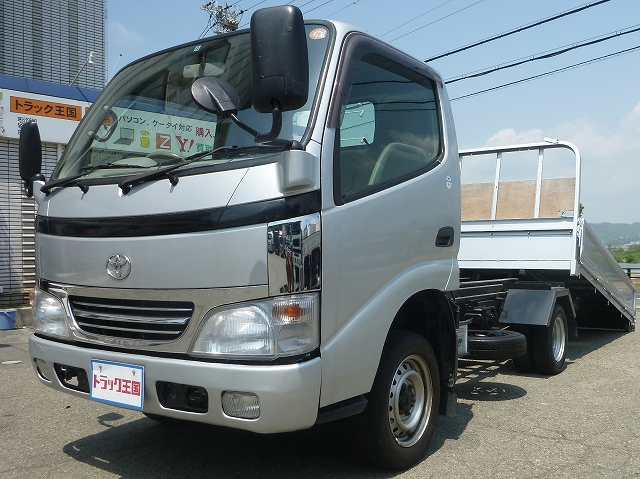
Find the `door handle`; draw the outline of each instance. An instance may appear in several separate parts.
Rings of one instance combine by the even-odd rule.
[[[450,226],[440,228],[437,234],[435,243],[436,247],[449,247],[453,245],[455,236],[454,228]]]

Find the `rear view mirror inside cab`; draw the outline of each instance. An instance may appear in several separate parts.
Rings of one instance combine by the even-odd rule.
[[[182,74],[183,78],[188,80],[189,79],[195,80],[197,78],[205,76],[209,76],[218,77],[222,75],[225,71],[224,64],[214,64],[206,63],[204,64],[198,64],[188,65],[184,66]]]
[[[229,40],[224,42],[216,43],[214,49],[204,50],[200,50],[199,46],[195,46],[193,54],[185,58],[185,65],[182,70],[182,80],[185,84],[193,82],[195,79],[203,77],[221,77],[226,71],[226,64],[231,46]]]

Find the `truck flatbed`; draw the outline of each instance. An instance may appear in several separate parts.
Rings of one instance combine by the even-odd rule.
[[[462,209],[461,242],[458,260],[462,277],[473,279],[516,276],[522,279],[541,281],[562,281],[571,291],[573,302],[576,307],[578,326],[634,330],[636,290],[630,279],[607,250],[581,215],[580,192],[580,176],[581,162],[579,150],[572,143],[550,140],[541,143],[461,150],[462,180]],[[548,162],[550,171],[562,171],[566,174],[572,169],[573,176],[551,177],[545,171]],[[493,182],[477,181],[478,176],[488,177],[489,166],[493,166]],[[549,155],[550,150],[564,150],[564,157]],[[536,173],[534,178],[522,178],[525,171]],[[505,166],[511,175],[503,179]],[[562,161],[563,169],[553,164]],[[537,168],[532,167],[537,154]],[[567,165],[571,160],[574,164],[572,168]],[[480,167],[474,161],[483,163]]]

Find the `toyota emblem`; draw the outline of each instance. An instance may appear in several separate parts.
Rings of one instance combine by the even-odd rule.
[[[129,258],[125,255],[121,254],[113,254],[107,259],[106,265],[107,273],[112,277],[117,280],[123,280],[130,274],[131,268],[131,262]]]

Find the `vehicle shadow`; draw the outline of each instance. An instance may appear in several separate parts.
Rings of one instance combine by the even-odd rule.
[[[458,380],[455,387],[458,397],[466,399],[485,400],[503,400],[514,399],[525,395],[526,391],[516,386],[488,382],[485,380],[499,374],[504,375],[530,376],[545,379],[551,377],[535,373],[522,373],[518,371],[511,360],[505,361],[475,360],[460,358],[459,363]],[[578,338],[570,338],[566,347],[566,367],[570,367],[573,362],[619,339],[628,333],[616,330],[588,329],[579,329]]]
[[[124,478],[206,477],[217,478],[247,477],[285,478],[341,476],[346,475],[353,477],[393,477],[367,468],[352,459],[353,452],[349,442],[348,431],[337,428],[335,424],[322,425],[306,431],[285,434],[263,435],[194,423],[160,424],[146,417],[126,423],[114,426],[99,433],[71,442],[63,447],[63,451],[73,459]],[[97,418],[104,426],[105,418]]]
[[[109,429],[66,444],[62,451],[75,460],[123,478],[211,477],[215,478],[249,477],[272,478],[318,478],[339,477],[362,478],[391,478],[399,474],[373,468],[360,458],[348,421],[323,424],[304,431],[270,435],[261,435],[237,430],[194,423],[161,424],[147,418],[142,418],[123,424],[109,425],[124,417],[116,412],[97,417],[98,422]],[[458,439],[473,416],[470,405],[459,405],[457,418],[440,417],[428,454],[439,449],[447,439]]]
[[[510,361],[470,360],[461,359],[459,362],[458,373],[458,379],[456,383],[455,390],[458,398],[469,400],[484,401],[501,401],[517,399],[526,395],[528,391],[518,386],[500,382],[486,381],[499,375],[510,374],[511,367],[515,371],[514,367]]]
[[[623,331],[615,330],[589,329],[578,329],[578,338],[570,338],[567,345],[566,356],[567,361],[574,361],[581,358],[598,349],[619,339],[629,333]]]
[[[63,451],[75,460],[124,478],[211,477],[317,478],[338,477],[363,478],[391,478],[399,474],[372,468],[360,458],[348,420],[320,425],[308,430],[291,433],[264,435],[194,423],[160,424],[150,419],[142,418],[123,424],[116,424],[123,416],[114,412],[96,418],[99,423],[108,428],[102,432],[79,439],[64,446]],[[521,387],[491,380],[498,375],[519,375],[511,361],[478,361],[461,359],[459,363],[459,377],[455,389],[459,399],[474,401],[506,401],[524,397],[528,392]],[[457,404],[456,417],[439,417],[437,427],[429,448],[429,456],[441,448],[448,439],[459,439],[473,417],[473,404],[461,402]],[[625,333],[617,331],[580,330],[579,338],[570,340],[567,346],[567,362],[569,368],[572,362],[622,337]]]
[[[472,419],[474,415],[472,410],[473,406],[470,404],[458,403],[456,407],[455,416],[450,417],[446,416],[440,416],[433,436],[429,447],[428,454],[430,455],[437,451],[444,446],[446,440],[458,440],[461,436]],[[429,456],[425,461],[429,462]]]

